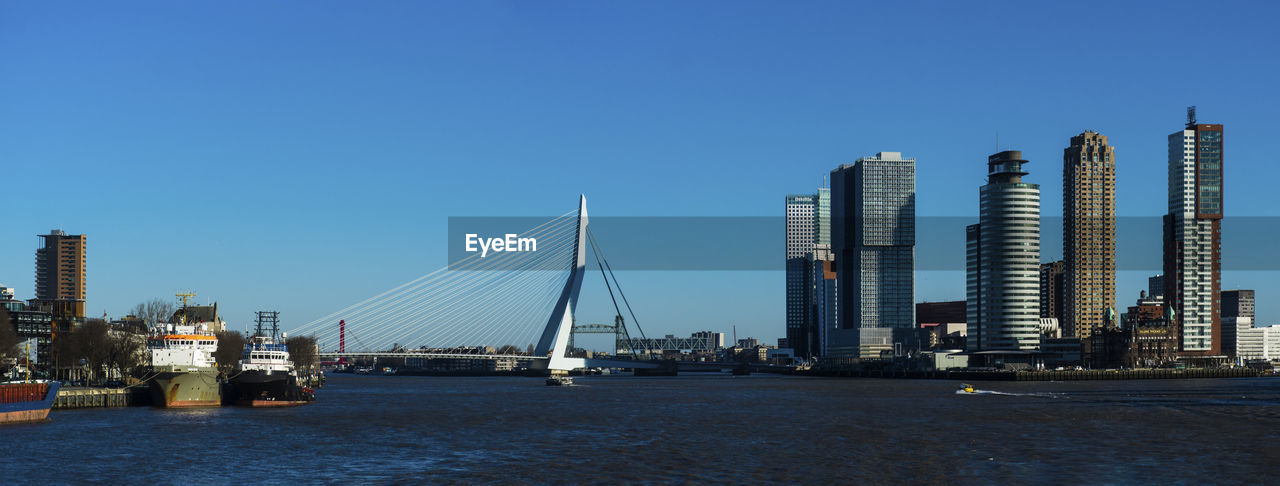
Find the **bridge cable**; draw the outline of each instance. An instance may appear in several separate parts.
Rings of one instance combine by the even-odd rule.
[[[633,310],[628,301],[624,293],[603,253],[595,239],[593,234],[588,226],[587,232],[589,240],[599,255],[599,259],[608,270],[610,277],[612,277],[615,285],[619,290],[619,294],[622,298],[632,318],[632,322],[634,323],[641,335],[646,352],[652,353],[648,345],[648,339],[636,317]]]
[[[618,316],[621,317],[621,312],[611,288],[608,277],[605,273],[605,270],[602,263],[602,259],[594,240],[588,232],[588,239],[593,253],[596,258],[597,264],[609,294]],[[626,343],[628,348],[632,347],[630,342]],[[631,351],[634,355],[634,350]]]

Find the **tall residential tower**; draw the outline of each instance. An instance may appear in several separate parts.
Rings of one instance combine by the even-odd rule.
[[[1198,124],[1193,107],[1188,110],[1188,122],[1185,128],[1168,136],[1168,199],[1169,213],[1164,218],[1164,300],[1173,311],[1171,318],[1178,330],[1180,351],[1183,356],[1222,356],[1220,311],[1221,221],[1223,214],[1223,126],[1219,124]]]
[[[1086,339],[1104,324],[1108,311],[1116,309],[1116,212],[1114,147],[1109,146],[1107,136],[1091,131],[1086,131],[1071,138],[1069,147],[1064,150],[1063,183],[1063,227],[1064,281],[1061,328],[1066,336]]]
[[[968,333],[966,347],[968,352],[1031,352],[1039,349],[1040,271],[1039,185],[1022,182],[1022,177],[1028,174],[1022,167],[1027,162],[1020,151],[1005,151],[989,156],[988,161],[988,183],[980,188],[980,223],[967,227],[967,293]]]
[[[881,152],[874,156],[861,158],[853,164],[842,165],[831,172],[831,237],[836,266],[837,312],[840,328],[849,330],[861,358],[878,358],[887,353],[899,354],[907,351],[914,343],[915,161],[903,158],[899,152]]]
[[[36,264],[35,289],[36,299],[59,309],[57,313],[65,317],[77,317],[81,318],[85,317],[86,278],[86,235],[69,235],[61,230],[52,230],[48,235],[39,235],[41,244],[36,251]]]

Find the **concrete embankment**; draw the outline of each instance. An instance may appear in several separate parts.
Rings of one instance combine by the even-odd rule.
[[[822,369],[800,370],[795,373],[800,375],[838,377],[866,377],[912,379],[943,379],[973,381],[1045,381],[1100,380],[1166,379],[1217,378],[1242,378],[1274,375],[1246,368],[1198,369],[1075,370],[1047,371],[960,370],[944,371],[911,371],[844,368],[846,369]]]

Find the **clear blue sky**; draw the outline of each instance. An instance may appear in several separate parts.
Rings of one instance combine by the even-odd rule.
[[[998,129],[1001,149],[1022,149],[1043,192],[1044,215],[1061,214],[1061,151],[1071,135],[1086,129],[1102,131],[1117,148],[1120,215],[1155,216],[1165,212],[1165,137],[1182,126],[1185,105],[1199,105],[1202,122],[1226,124],[1226,205],[1228,216],[1277,216],[1275,134],[1280,131],[1278,2],[1079,2],[1069,5],[1038,2],[280,2],[6,2],[0,5],[0,165],[5,211],[0,240],[0,282],[31,298],[36,235],[55,228],[89,235],[89,313],[119,315],[139,301],[188,289],[220,301],[226,318],[240,329],[258,308],[278,308],[286,324],[304,322],[445,265],[444,228],[450,215],[558,215],[573,208],[578,193],[589,194],[592,215],[782,215],[784,194],[812,191],[832,167],[882,150],[917,158],[919,215],[977,217],[977,191]],[[629,272],[621,277],[650,333],[714,329],[771,339],[784,335],[782,272]],[[1257,288],[1261,321],[1280,322],[1275,272],[1234,272],[1224,276],[1224,287]],[[961,299],[961,272],[921,273],[917,300]],[[613,313],[597,282],[588,279],[580,314],[603,322]],[[1145,283],[1146,272],[1127,272],[1120,277],[1120,302],[1129,303]]]

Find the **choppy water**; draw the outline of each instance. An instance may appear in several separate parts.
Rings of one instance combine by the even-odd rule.
[[[494,378],[333,376],[312,406],[276,410],[247,409],[167,410],[143,408],[54,411],[48,423],[0,427],[0,477],[4,483],[71,482],[197,484],[325,482],[334,483],[515,482],[550,483],[676,482],[791,483],[909,482],[914,483],[1267,483],[1280,472],[1280,379],[1181,380],[1039,383],[975,383],[995,394],[956,395],[957,382],[760,376],[738,377],[717,374],[659,378],[621,376],[583,377],[569,388],[546,387],[536,378]]]

